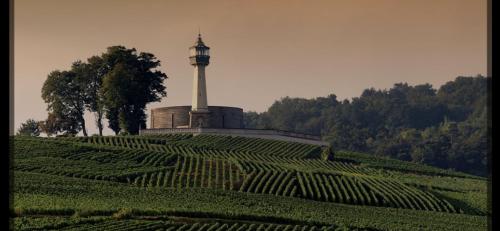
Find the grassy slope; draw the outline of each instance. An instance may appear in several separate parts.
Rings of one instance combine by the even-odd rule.
[[[357,227],[370,227],[382,229],[411,229],[420,228],[434,230],[471,230],[485,228],[486,220],[484,216],[473,216],[469,215],[385,208],[358,206],[310,201],[296,198],[276,197],[268,195],[253,194],[203,189],[168,190],[164,189],[144,189],[117,183],[72,178],[39,174],[16,172],[16,178],[14,192],[14,208],[24,208],[24,214],[63,214],[70,215],[79,210],[100,211],[105,213],[109,211],[113,212],[121,208],[130,208],[139,210],[146,214],[154,214],[158,215],[176,211],[202,212],[207,213],[214,217],[239,217],[254,220],[259,217],[263,220],[267,220],[271,217],[295,220],[309,224],[346,224]],[[385,220],[390,216],[392,221],[397,220],[398,224]]]
[[[406,162],[388,158],[378,158],[367,154],[342,151],[336,154],[336,157],[356,161],[366,166],[378,169],[377,174],[381,177],[391,178],[410,185],[414,185],[421,188],[425,188],[434,193],[443,196],[455,204],[459,205],[467,213],[484,214],[488,214],[487,205],[487,184],[485,178],[464,173],[441,169],[429,166]]]
[[[404,161],[394,159],[387,157],[378,157],[371,155],[362,153],[345,151],[339,151],[336,155],[337,158],[342,159],[351,160],[355,162],[359,162],[368,167],[386,170],[403,171],[403,172],[412,173],[435,176],[452,176],[457,177],[478,179],[482,180],[486,180],[486,178],[465,173],[442,169],[436,167],[420,164]]]
[[[486,230],[486,217],[471,214],[486,214],[486,183],[483,179],[460,173],[419,166],[414,164],[407,168],[408,164],[393,160],[379,159],[355,153],[339,153],[338,157],[352,160],[375,168],[373,176],[391,178],[416,187],[423,187],[436,194],[447,198],[469,215],[368,206],[361,206],[321,202],[296,198],[199,188],[178,190],[161,188],[140,188],[124,183],[91,180],[45,174],[16,171],[14,181],[14,207],[24,220],[31,214],[48,214],[71,215],[76,212],[85,210],[95,214],[103,213],[108,216],[121,208],[136,208],[135,215],[177,215],[182,214],[194,217],[204,216],[240,220],[257,220],[271,222],[327,225],[332,224],[339,226],[344,224],[350,227],[367,227],[384,230],[413,230],[417,229],[440,230]],[[29,163],[31,156],[46,155],[48,151],[53,156],[63,156],[70,152],[74,153],[95,146],[78,144],[69,142],[65,147],[62,143],[39,145],[39,142],[18,142],[18,148],[25,150],[18,157],[17,163]],[[184,137],[182,143],[189,144],[190,137]],[[99,148],[112,150],[118,148]],[[108,172],[109,168],[102,171]]]

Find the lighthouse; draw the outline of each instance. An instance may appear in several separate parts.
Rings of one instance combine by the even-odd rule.
[[[291,141],[325,146],[329,143],[321,141],[321,137],[282,131],[251,129],[244,129],[243,117],[244,115],[243,109],[239,107],[208,105],[207,98],[206,76],[205,70],[209,63],[210,56],[209,52],[210,48],[203,43],[200,32],[193,46],[189,47],[189,62],[194,68],[191,105],[184,105],[155,108],[151,109],[151,122],[150,129],[140,129],[140,134],[191,134],[195,135],[200,134],[215,134],[232,136],[253,137],[268,139]]]
[[[206,81],[205,70],[206,66],[208,66],[210,57],[209,52],[209,47],[205,45],[201,38],[201,34],[198,34],[198,37],[194,45],[189,48],[190,54],[189,58],[190,60],[190,64],[194,66],[193,86],[192,93],[192,101],[190,115],[190,123],[189,127],[207,127],[209,123],[209,113],[207,99]]]
[[[243,109],[237,107],[208,105],[207,96],[206,75],[205,70],[209,63],[210,56],[209,52],[210,48],[203,42],[200,32],[198,35],[193,46],[189,47],[189,62],[194,68],[191,105],[183,105],[155,108],[151,110],[151,128],[156,129],[175,129],[174,132],[178,129],[189,129],[186,131],[196,131],[198,132],[202,130],[197,128],[214,129],[239,129],[243,128]]]

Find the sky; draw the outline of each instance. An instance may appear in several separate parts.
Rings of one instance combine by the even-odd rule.
[[[286,96],[308,98],[314,98],[335,94],[339,100],[358,97],[365,88],[390,89],[394,83],[405,82],[411,85],[429,83],[436,88],[458,76],[487,75],[487,0],[202,0],[14,0],[14,126],[16,130],[26,119],[44,120],[47,116],[47,104],[40,98],[43,83],[51,71],[69,69],[72,62],[103,53],[108,46],[119,45],[154,54],[161,62],[160,70],[170,77],[165,81],[168,96],[161,101],[149,104],[147,110],[149,127],[149,112],[151,108],[191,104],[193,69],[188,60],[188,47],[194,44],[199,30],[206,45],[211,47],[211,62],[206,70],[208,105],[241,107],[246,111],[264,112],[274,101]],[[91,113],[86,113],[86,124],[90,134],[98,133]],[[111,130],[106,127],[104,134],[112,134]]]

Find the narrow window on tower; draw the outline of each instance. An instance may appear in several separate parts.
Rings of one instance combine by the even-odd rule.
[[[176,127],[174,125],[174,114],[171,114],[171,128],[172,128]]]

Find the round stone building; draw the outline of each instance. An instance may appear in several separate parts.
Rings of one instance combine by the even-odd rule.
[[[204,44],[199,33],[196,43],[190,49],[190,64],[194,66],[194,70],[192,96],[192,104],[187,106],[176,106],[157,108],[151,110],[151,121],[150,128],[239,128],[243,128],[243,112],[242,108],[221,106],[208,106],[206,86],[205,68],[209,63],[209,47]]]
[[[198,127],[221,128],[243,128],[243,111],[241,108],[220,106],[208,106],[208,120],[206,124],[198,124],[196,120],[192,121],[191,110],[191,106],[174,106],[168,107],[156,108],[151,110],[151,128],[187,128]]]

